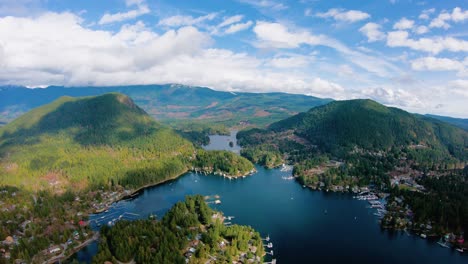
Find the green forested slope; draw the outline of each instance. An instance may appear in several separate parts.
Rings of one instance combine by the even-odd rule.
[[[414,115],[396,108],[386,107],[376,102],[369,100],[352,100],[348,101],[335,101],[323,106],[316,107],[308,111],[270,125],[271,130],[277,132],[293,129],[296,134],[306,139],[311,143],[318,146],[322,150],[334,153],[344,150],[350,150],[355,147],[371,150],[387,150],[396,146],[404,146],[419,145],[427,147],[443,155],[447,154],[462,159],[468,159],[467,149],[468,145],[468,132],[443,122]]]
[[[63,97],[50,104],[31,111],[4,127],[0,131],[0,183],[7,185],[23,186],[29,189],[38,189],[48,187],[59,188],[83,188],[94,185],[125,183],[132,186],[132,171],[143,170],[151,172],[146,184],[156,182],[178,175],[187,169],[189,159],[194,152],[194,147],[190,142],[177,135],[174,131],[155,122],[127,96],[115,93],[94,97],[77,98]]]

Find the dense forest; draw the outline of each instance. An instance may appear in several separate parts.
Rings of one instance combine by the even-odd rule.
[[[181,174],[186,170],[195,149],[191,143],[178,135],[171,129],[157,123],[126,96],[119,94],[107,94],[102,96],[85,98],[62,98],[51,104],[35,109],[4,127],[0,130],[1,182],[6,185],[22,186],[28,189],[37,190],[50,187],[63,190],[70,187],[74,189],[94,188],[118,183],[134,186],[143,182],[141,178],[137,183],[133,176],[142,171],[149,171],[145,183],[157,182]]]
[[[186,259],[190,263],[230,263],[237,261],[256,263],[261,263],[264,255],[263,245],[259,233],[247,226],[225,226],[223,222],[224,218],[220,212],[213,211],[205,202],[201,195],[187,196],[185,201],[179,202],[172,207],[160,221],[151,219],[128,222],[129,221],[119,221],[114,227],[104,227],[101,231],[101,236],[98,253],[93,260],[93,263],[103,263],[108,260],[114,263],[135,261],[137,263],[186,263]]]
[[[313,108],[309,111],[272,124],[266,129],[254,129],[243,131],[238,134],[239,143],[244,147],[243,154],[250,159],[265,164],[274,157],[275,161],[281,157],[293,163],[299,164],[326,155],[328,159],[349,160],[356,156],[367,156],[386,157],[391,159],[395,157],[413,160],[416,166],[428,169],[435,166],[451,168],[462,167],[464,162],[468,161],[468,132],[437,120],[411,114],[399,109],[387,107],[370,100],[352,100],[350,101],[337,101],[321,106]]]
[[[248,160],[240,156],[229,151],[212,151],[198,150],[197,152],[196,159],[193,163],[195,168],[202,171],[210,173],[221,173],[226,174],[229,176],[243,176],[249,173],[254,169],[254,165]]]

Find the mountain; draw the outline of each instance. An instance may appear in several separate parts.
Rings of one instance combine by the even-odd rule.
[[[317,149],[334,157],[344,158],[350,152],[362,151],[367,152],[389,151],[393,148],[416,150],[422,153],[414,155],[421,155],[428,162],[436,162],[443,159],[452,158],[462,161],[468,161],[468,132],[452,125],[438,120],[408,113],[400,109],[385,106],[371,100],[350,100],[348,101],[335,101],[325,105],[313,108],[308,111],[272,124],[265,130],[252,130],[239,133],[240,143],[245,146],[256,147],[262,146],[262,149],[275,149],[281,152],[290,152],[293,145],[296,150],[306,147]],[[302,150],[301,158],[306,151]]]
[[[426,117],[437,119],[444,122],[449,123],[453,125],[461,128],[468,131],[468,119],[459,118],[455,118],[451,117],[434,115],[427,114]]]
[[[347,101],[336,101],[320,107],[314,108],[308,111],[270,125],[271,130],[278,131],[294,129],[296,134],[325,150],[331,151],[342,148],[350,149],[356,146],[360,148],[374,150],[385,150],[397,146],[414,146],[419,145],[437,149],[441,149],[457,157],[468,159],[468,132],[443,122],[420,117],[397,108],[387,107],[371,100],[351,100]]]
[[[55,86],[32,89],[15,86],[6,86],[0,87],[0,123],[5,123],[36,107],[49,103],[63,96],[96,96],[104,93],[115,92],[126,94],[132,98],[143,109],[153,117],[169,124],[173,124],[175,120],[188,120],[221,122],[230,126],[240,124],[253,124],[263,126],[301,112],[306,111],[311,107],[324,104],[331,101],[330,99],[322,99],[310,96],[279,93],[240,93],[216,91],[208,88],[169,84],[167,85],[125,86],[115,87],[78,87],[70,88]]]
[[[30,111],[0,129],[0,182],[5,185],[21,186],[34,190],[50,188],[60,191],[70,188],[77,189],[118,184],[125,186],[136,187],[161,181],[179,175],[187,170],[190,158],[194,152],[194,146],[169,128],[156,122],[126,95],[114,93],[99,96],[78,98],[62,97],[53,102]]]

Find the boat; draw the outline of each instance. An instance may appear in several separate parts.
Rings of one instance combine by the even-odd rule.
[[[442,237],[437,243],[442,247],[449,248],[449,246],[446,242],[442,240]]]
[[[420,237],[425,239],[426,237],[427,239],[427,235],[423,233],[420,235]]]
[[[460,248],[456,248],[457,251],[461,253],[465,252],[464,251],[464,249]]]

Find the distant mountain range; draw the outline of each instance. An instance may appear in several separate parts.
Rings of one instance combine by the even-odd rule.
[[[451,124],[464,129],[468,131],[468,119],[458,118],[449,117],[445,116],[441,116],[428,114],[425,116],[440,120]]]
[[[111,92],[118,92],[128,95],[133,101],[154,118],[163,122],[186,119],[219,122],[232,126],[241,123],[245,124],[252,123],[262,126],[285,118],[300,112],[306,111],[312,107],[329,103],[332,99],[322,99],[310,96],[280,93],[240,93],[216,91],[208,88],[170,84],[166,85],[125,86],[115,87],[76,87],[70,88],[54,86],[43,88],[30,89],[18,86],[6,86],[0,87],[0,123],[5,123],[36,107],[49,103],[63,96],[93,96]]]

